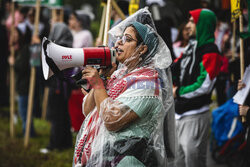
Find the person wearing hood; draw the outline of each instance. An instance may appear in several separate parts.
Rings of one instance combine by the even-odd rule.
[[[187,26],[189,30],[189,36],[197,38],[194,40],[190,40],[189,45],[182,55],[172,64],[173,79],[175,87],[173,89],[175,99],[176,123],[178,142],[176,166],[179,167],[206,167],[206,156],[209,133],[210,121],[209,105],[211,101],[211,97],[212,91],[221,67],[221,57],[218,48],[214,43],[214,34],[216,26],[216,16],[211,10],[205,9],[197,9],[189,12],[191,16],[188,22]]]

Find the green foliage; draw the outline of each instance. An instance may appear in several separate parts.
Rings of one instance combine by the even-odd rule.
[[[68,167],[72,166],[73,151],[73,147],[69,149],[65,150],[58,150],[52,151],[47,154],[42,154],[39,152],[40,148],[43,148],[47,146],[49,142],[50,130],[50,124],[46,121],[38,119],[34,119],[34,123],[37,136],[33,138],[30,138],[28,148],[24,149],[24,139],[22,134],[21,121],[19,120],[15,127],[15,138],[11,140],[9,133],[9,110],[5,111],[1,110],[0,115],[0,154],[1,152],[0,161],[0,166],[5,167],[15,166],[16,167],[47,167],[51,166],[56,167]],[[75,141],[75,133],[74,137],[73,141]]]
[[[98,35],[100,26],[100,22],[98,21],[93,21],[91,24],[91,31],[93,35],[93,38],[96,39]]]

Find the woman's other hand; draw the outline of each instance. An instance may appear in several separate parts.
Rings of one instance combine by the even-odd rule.
[[[249,106],[245,105],[239,105],[239,114],[242,116],[246,116],[249,109]]]
[[[246,86],[245,83],[243,83],[241,79],[240,81],[239,79],[238,84],[237,90],[240,90]]]
[[[82,74],[82,79],[84,79],[88,80],[89,84],[95,89],[96,88],[104,88],[104,84],[101,78],[100,77],[98,72],[97,69],[94,68],[90,66],[87,66],[82,72],[83,76]]]
[[[87,91],[85,91],[82,87],[81,90],[81,91],[85,97],[88,93]]]

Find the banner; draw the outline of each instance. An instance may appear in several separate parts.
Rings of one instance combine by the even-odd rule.
[[[36,4],[36,0],[14,0],[14,2],[16,2],[22,6],[35,6]],[[41,2],[41,6],[45,6],[43,5],[47,4],[48,0],[40,0]]]
[[[239,19],[240,14],[241,16],[240,4],[240,0],[231,0],[231,22],[234,22],[238,17]]]
[[[139,8],[140,0],[130,0],[129,7],[129,15],[130,15],[134,14],[138,9],[139,11]]]
[[[47,5],[46,6],[50,8],[63,8],[63,3],[64,5],[63,0],[47,0]]]
[[[63,8],[63,0],[41,0],[41,6],[45,6],[49,8]],[[36,0],[14,0],[14,2],[16,2],[21,5],[24,6],[35,6],[36,4]]]

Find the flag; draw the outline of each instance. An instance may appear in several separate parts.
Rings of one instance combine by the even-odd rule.
[[[131,0],[129,4],[129,15],[131,15],[135,13],[139,8],[140,0]]]
[[[231,0],[231,22],[234,22],[238,17],[239,19],[240,14],[241,16],[240,4],[240,0]]]

